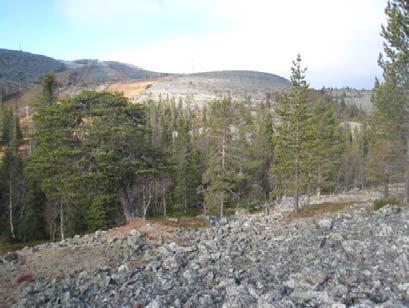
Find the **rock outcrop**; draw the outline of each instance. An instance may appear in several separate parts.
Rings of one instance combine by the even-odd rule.
[[[22,307],[175,307],[369,307],[379,305],[386,307],[407,307],[409,303],[409,239],[408,212],[389,205],[376,213],[366,205],[356,205],[346,212],[318,218],[298,219],[286,221],[274,214],[268,216],[260,215],[238,216],[214,220],[210,228],[193,231],[179,229],[175,232],[185,243],[166,242],[161,245],[151,245],[144,238],[143,234],[134,229],[126,238],[108,239],[99,233],[85,237],[77,237],[66,241],[60,245],[77,245],[81,243],[104,246],[107,250],[116,248],[126,252],[120,265],[89,270],[85,268],[77,275],[60,279],[40,280],[22,285],[17,306]],[[2,267],[18,265],[19,256],[3,257]]]

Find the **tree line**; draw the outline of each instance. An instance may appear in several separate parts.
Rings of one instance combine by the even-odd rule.
[[[40,238],[55,240],[79,233],[97,230],[132,221],[136,217],[203,214],[224,216],[240,208],[264,207],[266,211],[284,196],[298,197],[302,194],[330,193],[365,185],[361,176],[364,136],[361,130],[353,132],[341,126],[335,103],[323,100],[312,101],[307,97],[309,92],[299,57],[294,63],[291,90],[282,94],[276,108],[268,95],[261,104],[255,105],[248,101],[237,101],[227,97],[216,99],[200,109],[194,102],[163,98],[156,101],[149,100],[143,104],[132,104],[120,93],[85,91],[73,97],[59,99],[55,91],[57,84],[53,75],[47,75],[43,82],[43,94],[33,116],[34,131],[29,152],[21,150],[24,143],[20,121],[12,109],[3,106],[1,114],[2,135],[1,144],[4,151],[1,164],[1,220],[2,234],[22,241]]]

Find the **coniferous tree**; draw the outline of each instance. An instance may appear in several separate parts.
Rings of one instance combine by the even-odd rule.
[[[385,81],[381,84],[376,80],[372,101],[375,107],[370,120],[371,132],[369,156],[369,166],[371,178],[374,180],[381,179],[384,188],[383,191],[384,198],[388,198],[389,192],[389,186],[394,176],[400,176],[403,165],[404,157],[404,133],[405,97],[402,87],[400,87],[392,71],[385,75]]]
[[[36,131],[35,139],[36,143],[34,154],[27,169],[33,180],[38,181],[42,190],[45,194],[47,198],[47,212],[46,217],[50,238],[54,239],[59,227],[60,238],[63,239],[65,235],[64,228],[65,224],[64,215],[68,210],[67,205],[75,195],[70,192],[69,188],[76,184],[75,173],[75,167],[80,157],[80,143],[79,136],[73,133],[73,126],[79,118],[74,105],[68,102],[57,104],[50,107],[41,107],[34,116],[34,120]],[[58,225],[55,223],[58,218]]]
[[[258,106],[252,129],[252,143],[250,147],[251,151],[251,157],[253,168],[252,172],[254,182],[261,190],[265,211],[269,210],[268,206],[270,197],[270,192],[273,190],[274,180],[272,172],[272,167],[274,159],[274,148],[273,137],[274,135],[272,114],[270,108],[270,103],[267,99],[267,102],[263,102]]]
[[[317,194],[320,195],[322,191],[327,192],[334,191],[336,182],[336,173],[341,163],[342,153],[344,146],[343,134],[341,129],[339,120],[336,117],[333,104],[329,102],[325,102],[320,99],[313,108],[313,125],[315,126],[317,141],[313,149],[316,166],[314,166],[314,185],[316,186]]]
[[[385,11],[387,18],[387,22],[386,26],[382,26],[382,30],[381,34],[384,39],[384,53],[380,56],[379,63],[384,72],[384,78],[386,83],[393,87],[397,94],[402,93],[405,98],[400,102],[402,106],[397,106],[399,111],[404,110],[406,115],[409,101],[409,12],[409,4],[407,0],[389,0]],[[409,120],[407,115],[404,120],[406,150],[405,183],[405,194],[404,198],[406,203],[409,203]],[[382,104],[377,107],[381,113],[386,104]],[[384,116],[391,115],[389,112],[384,112]]]
[[[220,217],[224,215],[225,204],[228,203],[235,193],[234,190],[237,184],[238,176],[238,162],[235,156],[232,141],[232,134],[231,129],[234,123],[235,107],[233,102],[230,97],[212,101],[209,106],[208,115],[208,122],[209,130],[208,134],[209,142],[209,151],[207,161],[207,167],[202,178],[202,183],[205,187],[205,206],[211,208],[219,208]]]
[[[54,103],[56,99],[57,81],[55,76],[53,73],[49,73],[43,78],[42,87],[42,99],[45,106],[50,106]]]
[[[53,238],[57,227],[54,221],[58,218],[61,239],[67,233],[72,234],[83,229],[91,230],[112,225],[112,214],[118,204],[124,220],[128,222],[138,216],[145,217],[152,204],[154,184],[164,171],[167,162],[155,148],[151,146],[145,125],[145,111],[143,107],[131,104],[122,95],[105,92],[99,93],[91,91],[85,91],[78,95],[47,108],[40,108],[34,118],[36,129],[36,148],[29,162],[28,170],[34,179],[38,181],[47,198],[48,210],[49,237]]]
[[[192,207],[197,203],[197,190],[200,183],[200,175],[199,170],[200,158],[200,154],[197,149],[194,148],[191,135],[191,121],[188,119],[189,115],[188,115],[178,117],[177,131],[178,133],[175,139],[175,151],[174,155],[175,159],[175,200],[177,205],[181,205],[186,214],[188,209]]]
[[[4,213],[8,213],[8,226],[9,233],[13,239],[18,238],[17,230],[18,220],[21,216],[23,210],[24,200],[24,188],[23,163],[19,149],[21,143],[22,137],[18,118],[11,109],[2,109],[2,135],[1,144],[4,150],[4,155],[1,161],[1,186],[3,193],[1,196],[1,200]]]
[[[24,171],[25,183],[26,183],[24,193],[24,208],[20,216],[21,218],[17,228],[18,229],[19,239],[24,242],[26,241],[42,239],[48,239],[45,218],[45,205],[47,201],[45,195],[41,190],[37,182],[31,180]]]
[[[301,58],[299,55],[293,63],[291,79],[292,86],[288,93],[283,93],[281,97],[276,111],[280,118],[280,122],[276,126],[275,151],[277,158],[277,164],[273,167],[273,171],[281,180],[283,184],[283,189],[294,196],[294,208],[297,213],[299,207],[301,193],[306,190],[307,185],[310,180],[312,172],[313,154],[313,148],[316,142],[315,130],[312,122],[312,118],[311,108],[307,98],[309,91],[309,87],[305,79],[305,69],[301,67]]]

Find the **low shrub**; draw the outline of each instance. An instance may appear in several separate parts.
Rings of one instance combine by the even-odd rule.
[[[25,282],[30,283],[34,282],[35,279],[34,278],[32,274],[22,274],[17,278],[16,282],[17,284],[21,284]]]
[[[373,202],[373,209],[376,211],[389,204],[390,205],[394,205],[401,206],[401,202],[398,199],[394,198],[381,198],[383,199],[379,199]]]

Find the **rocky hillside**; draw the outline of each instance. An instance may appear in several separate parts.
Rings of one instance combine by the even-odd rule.
[[[61,94],[70,95],[78,92],[84,88],[123,90],[133,101],[140,101],[150,98],[156,99],[166,96],[177,98],[192,99],[200,105],[218,97],[229,95],[235,99],[241,100],[250,98],[253,102],[257,103],[265,98],[266,93],[273,93],[290,87],[290,83],[287,79],[273,74],[253,71],[220,71],[189,74],[171,74],[155,72],[143,69],[134,65],[111,61],[104,61],[93,59],[86,59],[71,61],[62,61],[39,55],[18,51],[0,49],[0,88],[6,89],[3,97],[7,100],[19,101],[22,95],[29,93],[32,88],[27,89],[48,72],[57,72],[57,79],[60,85]],[[26,105],[30,102],[26,102],[21,105]]]
[[[378,194],[343,196],[343,200],[351,205],[346,210],[317,217],[307,218],[287,216],[290,209],[288,201],[281,204],[268,216],[261,214],[234,216],[230,218],[211,220],[208,228],[189,231],[181,228],[166,227],[161,224],[138,221],[131,225],[109,231],[76,237],[59,243],[47,244],[3,256],[0,266],[0,293],[4,305],[14,304],[19,307],[65,306],[126,307],[333,307],[357,306],[407,307],[409,302],[409,228],[407,224],[409,213],[395,206],[387,206],[375,213],[366,201],[378,197]]]
[[[221,96],[230,95],[232,98],[241,100],[249,98],[256,103],[264,99],[267,93],[272,93],[280,90],[289,88],[291,84],[287,79],[273,74],[253,71],[217,71],[213,72],[209,72],[175,76],[165,79],[160,82],[154,83],[138,100],[149,98],[157,99],[161,96],[164,97],[168,95],[177,99],[191,99],[201,105]]]

